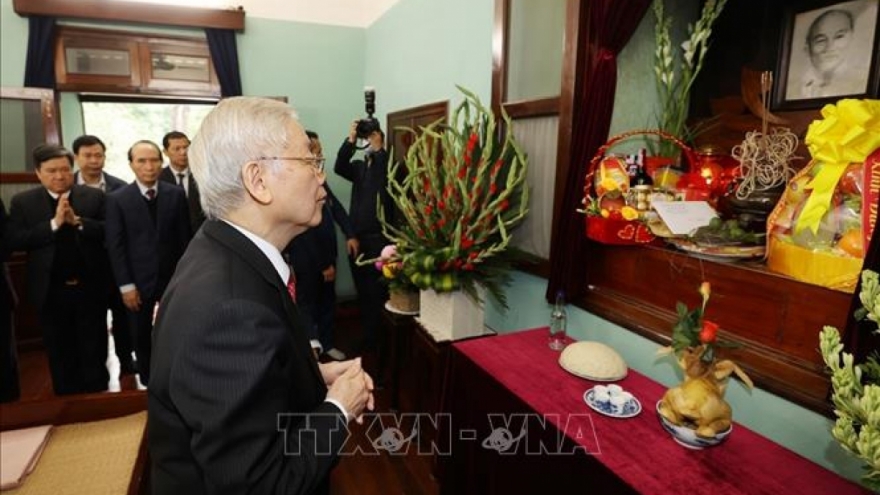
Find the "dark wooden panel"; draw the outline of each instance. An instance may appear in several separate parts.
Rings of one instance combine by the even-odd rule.
[[[15,332],[17,347],[23,351],[42,348],[42,336],[39,325],[36,308],[29,301],[27,295],[27,282],[26,265],[27,255],[22,252],[16,252],[7,263],[14,289],[18,297],[18,304],[14,311]]]
[[[142,4],[130,2],[114,2],[103,0],[78,0],[74,2],[67,0],[13,0],[14,11],[21,16],[36,15],[97,20],[103,20],[204,28],[230,29],[243,31],[245,14],[244,9],[209,9],[168,5]]]
[[[674,310],[677,300],[693,307],[700,303],[697,287],[704,280],[712,283],[712,297],[707,308],[707,317],[721,325],[723,337],[742,344],[741,348],[726,352],[745,368],[759,386],[818,411],[828,413],[829,409],[825,399],[829,384],[818,349],[818,335],[823,325],[844,326],[850,300],[849,294],[799,282],[768,271],[761,263],[731,264],[701,260],[669,249],[654,247],[612,247],[591,243],[588,252],[588,293],[580,304],[589,311],[658,342],[668,344],[675,316]]]

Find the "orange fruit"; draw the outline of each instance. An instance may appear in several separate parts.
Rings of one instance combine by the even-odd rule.
[[[847,231],[840,239],[837,244],[838,247],[851,256],[858,258],[864,258],[864,246],[862,233],[861,229],[854,228]]]

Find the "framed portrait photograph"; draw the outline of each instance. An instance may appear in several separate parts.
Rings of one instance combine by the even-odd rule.
[[[799,9],[793,7],[786,9],[783,21],[779,55],[773,93],[773,109],[782,110],[811,109],[844,98],[877,98],[880,87],[880,50],[878,46],[880,17],[879,0],[854,0],[843,2],[808,2]]]

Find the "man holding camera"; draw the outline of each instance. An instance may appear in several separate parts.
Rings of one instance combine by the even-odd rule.
[[[387,244],[377,214],[377,202],[388,216],[393,211],[391,199],[386,189],[388,162],[388,154],[384,147],[384,134],[375,119],[369,117],[363,120],[355,120],[351,126],[349,136],[343,142],[338,152],[334,168],[335,173],[352,183],[349,213],[355,236],[358,240],[360,250],[366,259],[378,257],[383,247]],[[349,261],[359,299],[364,325],[364,351],[376,350],[378,328],[380,324],[382,308],[387,297],[387,289],[382,283],[373,265],[358,266],[355,262],[356,256],[350,256]],[[352,159],[357,150],[357,138],[366,139],[369,143],[363,159]]]

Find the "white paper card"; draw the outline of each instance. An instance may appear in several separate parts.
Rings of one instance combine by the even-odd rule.
[[[718,216],[715,210],[706,201],[662,201],[660,202],[653,202],[652,206],[657,212],[663,221],[674,235],[687,235],[700,227],[708,225],[712,219]]]

